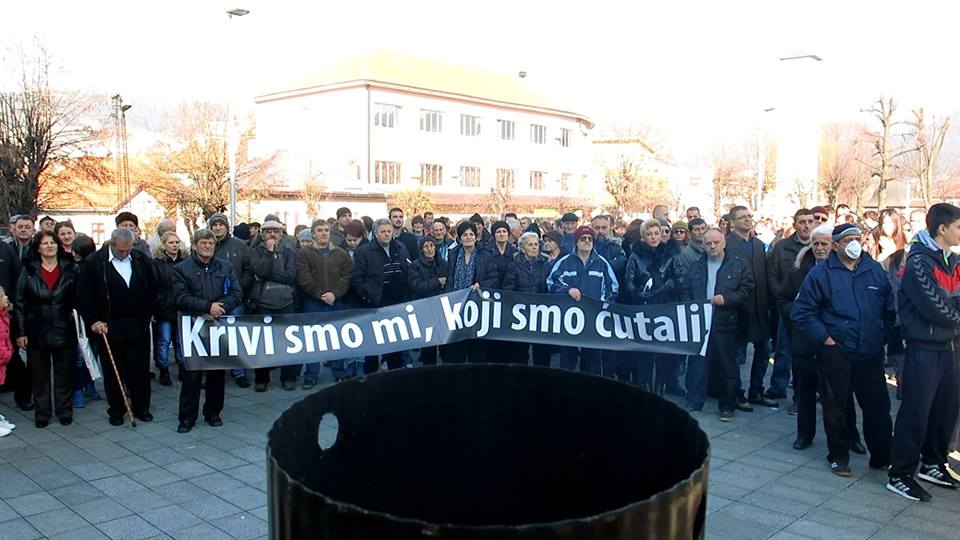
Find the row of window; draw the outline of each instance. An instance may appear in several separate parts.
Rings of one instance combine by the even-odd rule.
[[[396,128],[399,123],[399,106],[377,103],[373,122],[377,126],[387,128]],[[420,109],[419,130],[430,133],[439,133],[443,131],[443,111]],[[482,120],[479,116],[460,114],[460,132],[461,136],[476,137],[481,134]],[[499,140],[510,141],[515,140],[516,132],[515,122],[510,120],[497,119]],[[530,124],[530,142],[534,144],[547,144],[547,127],[539,124]],[[556,139],[563,148],[570,145],[571,129],[560,128],[560,136]]]
[[[373,182],[379,184],[402,184],[401,167],[400,162],[384,161],[375,161]],[[419,178],[421,185],[430,186],[443,186],[443,166],[438,164],[420,164],[420,174]],[[459,187],[481,187],[481,171],[479,167],[471,166],[460,166]],[[496,168],[496,185],[503,188],[510,189],[516,189],[516,170],[507,168]],[[546,171],[529,171],[529,190],[541,191],[546,189]],[[565,191],[569,190],[571,174],[565,173],[560,176],[560,190]]]

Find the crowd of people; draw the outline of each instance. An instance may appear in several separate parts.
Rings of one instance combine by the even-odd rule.
[[[850,477],[849,453],[870,454],[869,466],[889,471],[888,489],[913,500],[931,499],[914,477],[948,489],[960,485],[947,460],[950,447],[955,444],[958,409],[957,343],[960,338],[960,260],[953,250],[960,244],[960,207],[938,204],[903,217],[895,208],[856,216],[848,207],[799,209],[779,228],[770,220],[756,220],[750,208],[735,205],[713,225],[690,207],[681,220],[671,221],[667,206],[656,206],[650,218],[626,223],[603,214],[585,220],[571,212],[552,222],[509,214],[490,219],[477,214],[457,221],[427,213],[406,219],[402,209],[392,208],[384,219],[354,219],[349,208],[339,208],[334,217],[289,229],[273,214],[261,223],[232,224],[218,212],[188,239],[180,239],[173,221],[165,220],[144,240],[136,214],[121,212],[109,240],[99,248],[69,222],[43,218],[36,233],[31,215],[11,218],[11,238],[0,246],[0,380],[22,410],[34,410],[36,428],[46,428],[54,414],[62,425],[71,423],[74,408],[99,397],[77,346],[79,330],[87,330],[101,360],[109,356],[117,371],[103,367],[109,423],[122,426],[128,408],[137,420],[150,422],[151,378],[167,387],[180,382],[179,433],[189,432],[201,418],[212,427],[220,426],[227,376],[240,388],[251,387],[248,370],[186,370],[177,321],[178,313],[213,319],[227,315],[314,313],[387,306],[468,288],[565,295],[635,306],[706,301],[713,306],[706,357],[469,339],[439,347],[278,368],[280,389],[314,388],[325,366],[337,381],[384,369],[466,362],[510,362],[566,369],[617,379],[655,393],[680,397],[690,412],[702,411],[708,396],[717,399],[720,421],[759,407],[778,408],[793,389],[788,411],[797,418],[796,450],[809,448],[816,432],[816,404],[821,403],[831,471]],[[252,370],[254,392],[269,390],[271,368]],[[887,383],[896,384],[901,406],[894,425]],[[750,360],[749,381],[741,381],[740,366]],[[857,415],[863,416],[863,443],[858,428]],[[2,419],[0,435],[13,428]]]

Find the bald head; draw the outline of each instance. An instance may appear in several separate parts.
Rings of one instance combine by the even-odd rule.
[[[708,257],[715,260],[722,259],[724,255],[725,243],[725,237],[722,231],[717,228],[710,228],[704,233],[703,240],[704,247]]]

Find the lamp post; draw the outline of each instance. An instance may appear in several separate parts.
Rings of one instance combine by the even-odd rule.
[[[795,175],[789,175],[778,174],[778,177],[791,176],[801,179],[809,179],[809,184],[805,190],[809,196],[817,197],[818,188],[816,179],[818,174],[815,166],[811,176],[806,157],[812,152],[815,158],[818,151],[808,147],[807,139],[812,139],[815,128],[811,119],[798,114],[796,110],[800,100],[795,98],[791,108],[794,119],[790,130],[794,133],[793,140],[794,152],[800,152],[794,158]],[[820,55],[812,53],[798,53],[779,57],[778,61],[782,63],[791,62],[795,64],[799,62],[808,61],[818,64],[824,60]],[[810,96],[806,96],[805,102],[809,100]],[[778,159],[778,169],[780,164]]]
[[[237,170],[236,155],[238,144],[238,138],[236,130],[236,120],[233,107],[228,99],[227,108],[227,136],[228,140],[227,145],[228,159],[230,222],[231,226],[236,226],[237,222]],[[248,9],[236,8],[226,11],[231,22],[234,17],[241,17],[250,13]]]

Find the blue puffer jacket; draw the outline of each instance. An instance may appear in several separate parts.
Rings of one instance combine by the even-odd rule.
[[[601,256],[594,250],[590,255],[586,264],[575,254],[568,254],[558,259],[547,277],[547,288],[549,292],[554,293],[566,294],[571,288],[578,288],[583,296],[609,302],[615,301],[619,287],[618,282],[608,261]]]
[[[791,317],[796,328],[805,333],[809,340],[818,346],[831,337],[851,358],[879,358],[882,354],[888,328],[892,327],[895,320],[895,311],[892,288],[882,267],[867,254],[863,254],[854,270],[848,270],[833,251],[826,262],[814,266],[805,278],[791,310]]]

